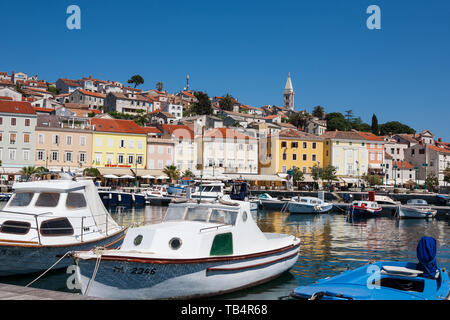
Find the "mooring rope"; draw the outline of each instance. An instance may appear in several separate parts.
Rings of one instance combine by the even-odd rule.
[[[92,284],[94,281],[101,261],[102,252],[101,254],[102,249],[100,248],[95,248],[94,251],[97,255],[98,254],[92,277],[91,278],[89,281],[87,288],[84,294],[84,295],[88,295],[89,292]]]
[[[34,283],[35,282],[43,276],[55,266],[64,258],[69,254],[72,252],[70,251],[68,251],[57,261],[49,268],[43,273],[35,279],[26,285],[25,287],[27,287]]]

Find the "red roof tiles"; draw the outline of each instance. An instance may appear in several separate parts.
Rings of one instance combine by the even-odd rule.
[[[146,134],[145,130],[141,130],[143,129],[137,123],[132,120],[112,119],[96,118],[92,118],[92,125],[95,125],[95,131],[104,132],[124,133],[139,134]]]
[[[21,102],[15,101],[0,100],[0,112],[6,113],[10,113],[31,114],[36,114],[35,110],[33,108],[29,102],[19,101]]]

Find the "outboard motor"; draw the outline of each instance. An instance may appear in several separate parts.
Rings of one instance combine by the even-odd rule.
[[[417,266],[418,270],[424,271],[423,277],[433,279],[436,277],[436,273],[438,269],[436,259],[436,240],[431,237],[424,236],[420,240],[417,246],[417,257],[419,261]]]

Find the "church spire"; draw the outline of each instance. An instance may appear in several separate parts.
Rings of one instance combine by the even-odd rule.
[[[284,97],[284,107],[288,108],[292,110],[294,109],[294,91],[290,75],[290,73],[289,71],[283,95]]]

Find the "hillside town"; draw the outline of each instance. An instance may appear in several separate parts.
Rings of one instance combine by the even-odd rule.
[[[179,176],[223,180],[244,179],[253,187],[269,189],[331,187],[340,188],[374,186],[438,189],[450,185],[450,144],[428,130],[416,133],[372,132],[353,129],[347,130],[330,130],[324,111],[310,114],[305,110],[296,110],[294,99],[295,91],[289,74],[284,87],[279,86],[281,106],[267,105],[257,107],[244,104],[229,95],[209,97],[203,93],[190,89],[188,75],[185,89],[175,93],[165,91],[162,83],[158,82],[155,89],[143,90],[135,87],[143,83],[140,76],[133,76],[126,85],[116,81],[96,79],[90,76],[79,79],[60,78],[55,82],[49,82],[23,72],[0,72],[0,173],[3,186],[25,179],[27,168],[44,168],[49,171],[65,172],[80,176],[95,168],[99,178],[108,175],[122,176],[132,175],[137,181],[155,183],[169,182],[173,178],[167,175],[168,170],[179,171]],[[203,113],[199,107],[202,98],[211,110]],[[301,122],[290,121],[297,117]]]

